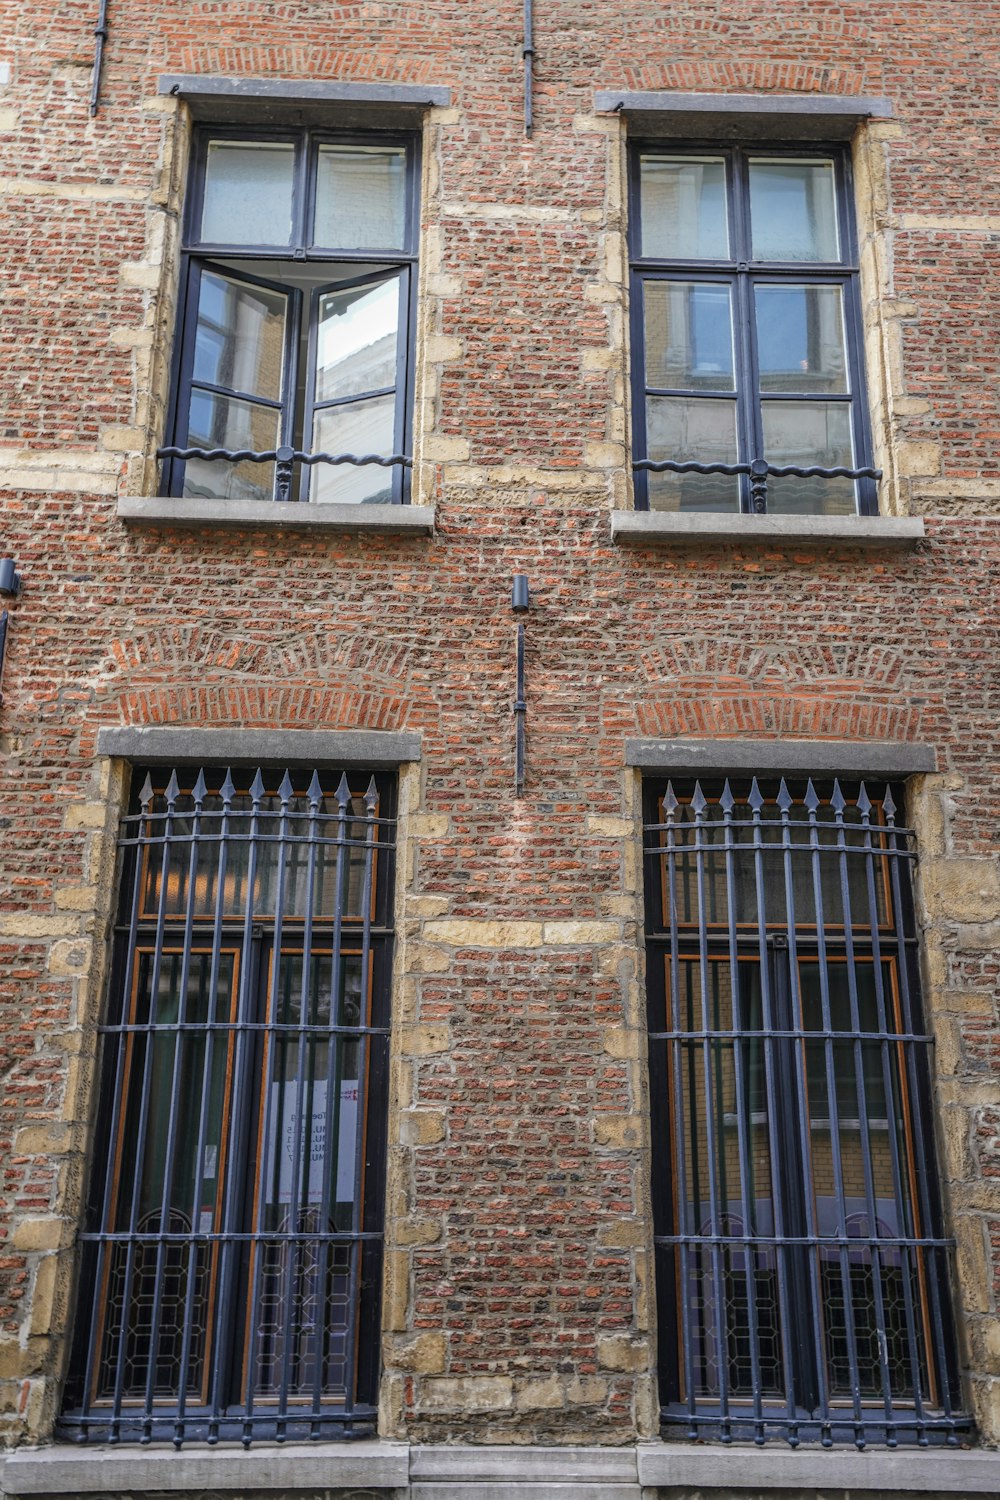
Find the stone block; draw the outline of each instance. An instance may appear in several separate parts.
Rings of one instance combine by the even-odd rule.
[[[513,1402],[513,1380],[506,1376],[431,1377],[420,1382],[418,1403],[421,1410],[451,1412],[469,1414],[511,1409]]]
[[[387,1364],[390,1368],[418,1374],[441,1374],[445,1369],[447,1353],[447,1339],[443,1333],[430,1332],[418,1335],[404,1343],[397,1340],[390,1345],[387,1352]]]
[[[648,1343],[644,1340],[635,1340],[624,1334],[599,1338],[597,1346],[598,1360],[601,1368],[622,1372],[635,1372],[648,1369],[651,1363],[651,1353]]]
[[[445,1138],[446,1130],[445,1116],[442,1111],[409,1109],[401,1111],[399,1116],[400,1124],[400,1138],[404,1144],[416,1146],[430,1145],[440,1142]]]
[[[596,1145],[618,1149],[641,1148],[646,1145],[647,1135],[644,1118],[639,1115],[597,1115],[593,1122],[593,1138]]]

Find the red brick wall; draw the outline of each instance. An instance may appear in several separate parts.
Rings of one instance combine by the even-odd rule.
[[[462,340],[462,356],[442,369],[437,432],[467,440],[471,464],[553,471],[491,484],[456,467],[436,471],[437,534],[430,540],[125,531],[111,496],[45,482],[1,493],[3,553],[17,558],[26,591],[13,607],[0,727],[4,755],[0,871],[0,1236],[0,1331],[9,1410],[28,1399],[20,1380],[58,1371],[59,1347],[29,1330],[33,1249],[17,1249],[20,1220],[59,1213],[79,1174],[79,1140],[57,1152],[19,1148],[63,1111],[67,1058],[60,1045],[81,979],[51,963],[66,912],[57,892],[88,886],[84,827],[66,826],[66,807],[91,799],[96,729],[123,723],[422,730],[423,812],[448,818],[446,835],[420,848],[412,891],[442,899],[441,916],[529,920],[614,917],[623,882],[622,840],[587,830],[587,816],[626,814],[623,740],[630,735],[918,740],[936,745],[947,784],[947,857],[995,859],[1000,818],[1000,488],[998,76],[1000,5],[964,0],[896,6],[775,0],[537,4],[536,136],[523,140],[519,2],[496,7],[455,0],[343,4],[115,4],[99,116],[87,118],[94,5],[43,0],[14,7],[11,84],[0,100],[17,117],[0,135],[0,177],[29,184],[4,196],[0,325],[0,455],[9,472],[28,453],[95,453],[109,427],[134,423],[133,350],[114,333],[144,326],[149,290],[121,284],[120,264],[142,260],[163,155],[164,114],[141,110],[164,70],[449,84],[460,117],[442,130],[437,160],[444,271],[462,288],[442,301],[439,332]],[[901,417],[896,438],[940,443],[939,488],[911,487],[911,504],[929,513],[929,543],[909,553],[747,547],[627,552],[610,544],[608,488],[585,460],[585,445],[607,439],[610,377],[581,369],[583,351],[608,348],[608,318],[586,290],[602,280],[610,185],[607,135],[573,130],[598,87],[888,94],[902,129],[889,143],[895,299],[908,305],[900,393],[927,406]],[[411,1209],[440,1223],[439,1238],[415,1251],[409,1333],[445,1332],[445,1375],[597,1379],[576,1401],[457,1417],[422,1405],[420,1375],[405,1377],[403,1427],[413,1438],[529,1436],[622,1443],[649,1421],[633,1372],[600,1368],[598,1339],[644,1334],[632,1250],[602,1246],[601,1233],[644,1212],[642,1153],[595,1141],[594,1119],[641,1111],[634,1069],[601,1051],[604,1030],[625,1023],[627,979],[585,944],[536,952],[462,948],[447,971],[417,976],[419,1020],[448,1027],[450,1048],[416,1064],[413,1105],[445,1113],[445,1139],[414,1150]],[[947,1099],[990,1085],[1000,1032],[994,913],[973,921],[943,914],[941,995],[954,997]],[[524,800],[512,797],[513,624],[508,592],[513,572],[527,572],[528,783]],[[997,1132],[987,1116],[954,1201],[970,1214],[997,1212]],[[996,1374],[975,1320],[996,1310],[971,1302],[969,1359],[982,1382]],[[975,1219],[1000,1297],[999,1221]],[[70,196],[79,184],[106,190],[101,202]],[[925,218],[972,220],[938,230]]]

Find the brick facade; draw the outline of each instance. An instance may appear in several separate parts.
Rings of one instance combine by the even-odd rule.
[[[677,4],[536,0],[536,131],[522,134],[521,8],[446,0],[112,5],[99,114],[88,118],[95,4],[14,4],[0,67],[0,495],[3,547],[25,579],[10,616],[1,719],[0,991],[0,1434],[11,1447],[48,1440],[58,1403],[94,1104],[91,1085],[113,900],[114,839],[128,768],[96,753],[97,730],[114,725],[419,731],[421,762],[402,772],[380,1436],[416,1444],[627,1445],[657,1437],[642,970],[639,775],[624,763],[627,737],[917,742],[935,747],[938,772],[909,780],[908,813],[918,832],[926,1004],[935,1034],[941,1176],[957,1254],[961,1356],[982,1445],[1000,1444],[1000,861],[1000,444],[1000,231],[998,6],[968,0],[878,9],[857,0],[686,0]],[[189,125],[185,105],[155,90],[163,72],[445,85],[453,100],[425,114],[413,500],[436,508],[432,537],[124,526],[117,498],[157,494],[155,451],[164,434]],[[883,512],[926,518],[926,540],[908,551],[796,542],[624,547],[611,543],[610,512],[631,507],[624,178],[626,119],[593,110],[596,88],[888,97],[895,114],[859,128],[854,146],[869,389]],[[527,786],[513,796],[513,573],[529,575]]]

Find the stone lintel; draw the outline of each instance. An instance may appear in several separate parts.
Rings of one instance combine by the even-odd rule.
[[[248,500],[220,500],[122,497],[117,503],[118,519],[129,525],[182,529],[233,529],[302,530],[414,535],[431,534],[434,528],[434,507],[387,504],[335,504],[301,503]]]
[[[37,1495],[135,1494],[157,1492],[286,1494],[299,1490],[324,1492],[338,1488],[404,1489],[408,1484],[409,1450],[407,1444],[365,1439],[357,1442],[304,1444],[300,1446],[256,1445],[248,1452],[239,1447],[187,1448],[177,1452],[168,1444],[129,1448],[108,1446],[19,1449],[7,1457],[2,1476],[4,1496]]]
[[[869,548],[910,547],[926,538],[923,517],[754,515],[729,513],[694,513],[620,510],[611,512],[612,540],[623,545],[763,545],[771,547],[860,547]]]
[[[625,761],[628,766],[669,774],[728,775],[741,772],[746,774],[845,775],[899,777],[933,772],[938,768],[935,747],[924,743],[867,741],[854,742],[819,740],[684,739],[630,738],[625,741]]]
[[[594,108],[598,113],[623,112],[627,117],[631,133],[688,138],[712,136],[744,139],[849,140],[860,122],[870,118],[893,118],[892,101],[876,96],[834,96],[814,94],[767,94],[690,93],[667,91],[600,90],[594,94]]]
[[[157,94],[182,98],[195,118],[218,124],[229,123],[263,124],[335,121],[340,126],[416,126],[428,108],[451,104],[451,88],[434,85],[361,81],[337,81],[172,73],[158,77]]]
[[[924,1494],[964,1496],[1000,1494],[1000,1454],[942,1449],[852,1450],[788,1449],[776,1445],[757,1448],[747,1444],[697,1446],[680,1442],[638,1444],[638,1477],[642,1486],[696,1490],[708,1497],[718,1490],[727,1496],[760,1495],[775,1491],[793,1491],[795,1500],[818,1491],[824,1494],[858,1491],[883,1496],[895,1494]]]
[[[137,763],[179,764],[183,762],[224,765],[358,765],[366,767],[390,767],[421,759],[420,733],[359,730],[278,730],[251,728],[151,727],[139,726],[105,727],[98,730],[97,755],[122,758]]]

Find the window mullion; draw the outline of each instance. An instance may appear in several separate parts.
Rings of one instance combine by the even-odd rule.
[[[830,974],[824,906],[824,875],[817,817],[819,802],[810,779],[807,788],[805,802],[808,818],[808,844],[815,918],[820,999],[820,1017],[823,1034],[823,1068],[830,1128],[831,1156],[839,1229],[841,1240],[835,1250],[844,1305],[845,1331],[850,1371],[857,1372],[858,1356],[853,1287],[847,1248],[843,1241],[848,1215],[842,1154],[840,1113],[837,1086],[836,1054],[832,1037],[833,1021],[830,991]],[[850,1381],[856,1440],[863,1434],[860,1380],[855,1378]],[[817,1362],[827,1368],[828,1360],[822,1349],[817,1349]]]
[[[789,1144],[794,1146],[795,1134],[784,1128],[787,1091],[778,1084],[784,1076],[784,1047],[774,1033],[785,1024],[778,978],[779,960],[767,929],[767,876],[761,812],[765,801],[754,778],[748,802],[752,815],[752,846],[757,918],[757,942],[760,967],[764,1064],[775,1244],[774,1248],[787,1428],[790,1440],[798,1442],[798,1415],[795,1394],[796,1349],[793,1340],[794,1309],[787,1240],[791,1228],[786,1204]]]
[[[253,1108],[253,1077],[257,1062],[257,1037],[253,1034],[259,1008],[258,991],[261,954],[260,930],[255,908],[259,855],[259,832],[263,787],[259,772],[251,789],[251,807],[246,823],[246,908],[244,913],[237,1001],[230,1118],[232,1123],[224,1191],[221,1254],[218,1283],[208,1440],[218,1440],[220,1422],[228,1411],[231,1381],[238,1381],[240,1320],[235,1299],[242,1280],[247,1197],[249,1193],[248,1162],[253,1156],[247,1136]],[[223,805],[231,802],[235,789],[228,774],[222,788]]]
[[[851,897],[845,802],[839,784],[835,781],[831,805],[834,812],[839,889],[842,910],[853,1063],[859,1122],[860,1152],[862,1159],[867,1235],[858,1238],[870,1257],[872,1293],[878,1349],[878,1364],[886,1422],[891,1423],[893,1412],[891,1377],[889,1372],[883,1285],[882,1253],[878,1243],[879,1225],[871,1150],[870,1123],[861,1036],[862,1024],[857,978],[857,965]],[[860,1383],[861,1371],[858,1365],[852,1373]],[[846,1236],[847,1228],[845,1223],[839,1231]]]
[[[806,1066],[806,1010],[803,998],[797,948],[798,916],[795,905],[795,870],[793,861],[790,811],[794,804],[783,779],[778,792],[778,805],[781,816],[782,872],[785,897],[786,945],[781,954],[781,986],[786,990],[783,1023],[793,1035],[789,1042],[790,1081],[794,1089],[793,1111],[797,1124],[799,1161],[786,1183],[790,1215],[798,1219],[799,1235],[807,1241],[794,1256],[798,1263],[796,1288],[803,1315],[797,1322],[798,1382],[800,1390],[808,1393],[802,1401],[807,1410],[819,1409],[822,1438],[829,1438],[829,1390],[822,1350],[823,1334],[823,1313],[820,1280],[817,1211],[812,1159],[811,1118]]]

